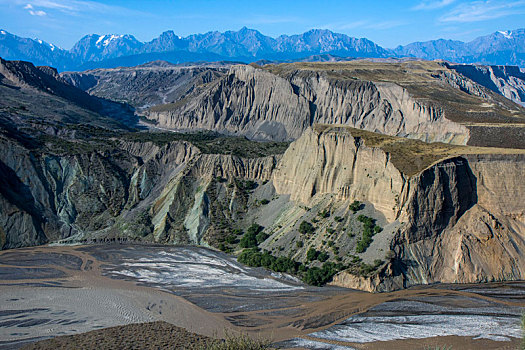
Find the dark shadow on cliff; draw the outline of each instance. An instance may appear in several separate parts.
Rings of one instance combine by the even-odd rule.
[[[477,203],[477,179],[471,169],[467,160],[462,157],[456,157],[442,162],[424,171],[419,177],[419,181],[415,190],[419,192],[414,197],[408,208],[410,226],[402,234],[397,236],[394,245],[400,248],[398,258],[392,261],[393,277],[403,275],[405,283],[409,270],[417,269],[421,262],[411,259],[407,259],[405,250],[407,244],[412,244],[420,241],[436,239],[447,228],[455,225],[462,215]]]
[[[35,240],[44,243],[48,239],[42,229],[42,226],[46,220],[41,214],[36,205],[36,201],[31,192],[30,187],[23,183],[14,171],[0,160],[0,195],[10,204],[18,209],[13,212],[22,211],[31,216],[32,223],[38,235]],[[7,212],[9,208],[0,208],[3,212]],[[9,244],[8,240],[5,244]]]

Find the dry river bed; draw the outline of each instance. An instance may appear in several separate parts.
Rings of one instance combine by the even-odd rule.
[[[0,349],[13,349],[40,340],[62,335],[71,335],[114,326],[157,321],[164,321],[194,333],[210,336],[221,336],[225,330],[245,332],[273,339],[276,347],[291,349],[422,349],[431,346],[450,346],[454,349],[516,349],[521,341],[520,316],[525,310],[525,282],[517,282],[471,285],[442,285],[424,286],[395,292],[374,294],[334,287],[318,288],[304,285],[292,277],[243,266],[227,255],[204,248],[149,245],[48,246],[0,251]]]

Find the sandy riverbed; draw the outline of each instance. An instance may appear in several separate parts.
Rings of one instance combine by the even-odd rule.
[[[40,339],[61,335],[76,334],[113,326],[156,321],[164,321],[196,333],[210,336],[222,334],[225,329],[248,332],[271,338],[285,348],[346,348],[365,349],[408,348],[443,345],[471,348],[469,344],[492,349],[515,348],[520,340],[519,317],[525,306],[525,283],[514,283],[474,286],[428,286],[390,293],[372,294],[338,288],[318,288],[306,286],[287,276],[272,275],[264,270],[244,267],[229,256],[203,248],[161,246],[98,245],[70,247],[39,247],[0,252],[0,347],[9,348]]]

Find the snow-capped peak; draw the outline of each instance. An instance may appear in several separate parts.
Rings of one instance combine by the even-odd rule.
[[[102,44],[102,46],[108,46],[113,40],[122,38],[125,35],[117,35],[111,34],[113,35],[106,35],[100,36],[96,42],[96,44],[98,47],[101,42]]]
[[[0,34],[2,35],[6,35],[6,32],[4,30],[0,30]]]
[[[498,31],[498,33],[502,34],[505,38],[510,39],[512,38],[512,33],[513,35],[512,31]]]
[[[42,45],[46,45],[51,49],[49,50],[54,51],[57,47],[54,45],[46,42],[40,39],[36,38],[34,40],[40,44]]]

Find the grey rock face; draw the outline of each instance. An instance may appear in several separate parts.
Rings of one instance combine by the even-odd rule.
[[[87,71],[79,73],[73,72],[62,73],[62,78],[71,84],[91,94],[99,97],[127,103],[138,109],[148,108],[157,105],[177,102],[197,87],[212,81],[223,75],[228,68],[209,66],[211,67],[191,66],[181,67],[169,64],[159,63],[129,68],[100,69]]]
[[[147,115],[149,119],[155,120],[160,127],[179,130],[198,129],[219,130],[223,132],[241,134],[253,139],[280,140],[289,140],[298,138],[305,129],[315,123],[343,124],[381,133],[416,138],[431,142],[437,141],[464,144],[468,142],[469,132],[465,126],[447,119],[443,109],[433,104],[416,99],[403,87],[391,82],[378,82],[356,79],[335,80],[322,71],[317,73],[313,70],[297,70],[283,76],[249,66],[233,66],[226,75],[197,91],[173,105],[159,106],[152,108]]]
[[[525,74],[516,66],[492,66],[470,65],[449,65],[450,68],[473,81],[493,91],[498,93],[519,104],[525,106]]]

